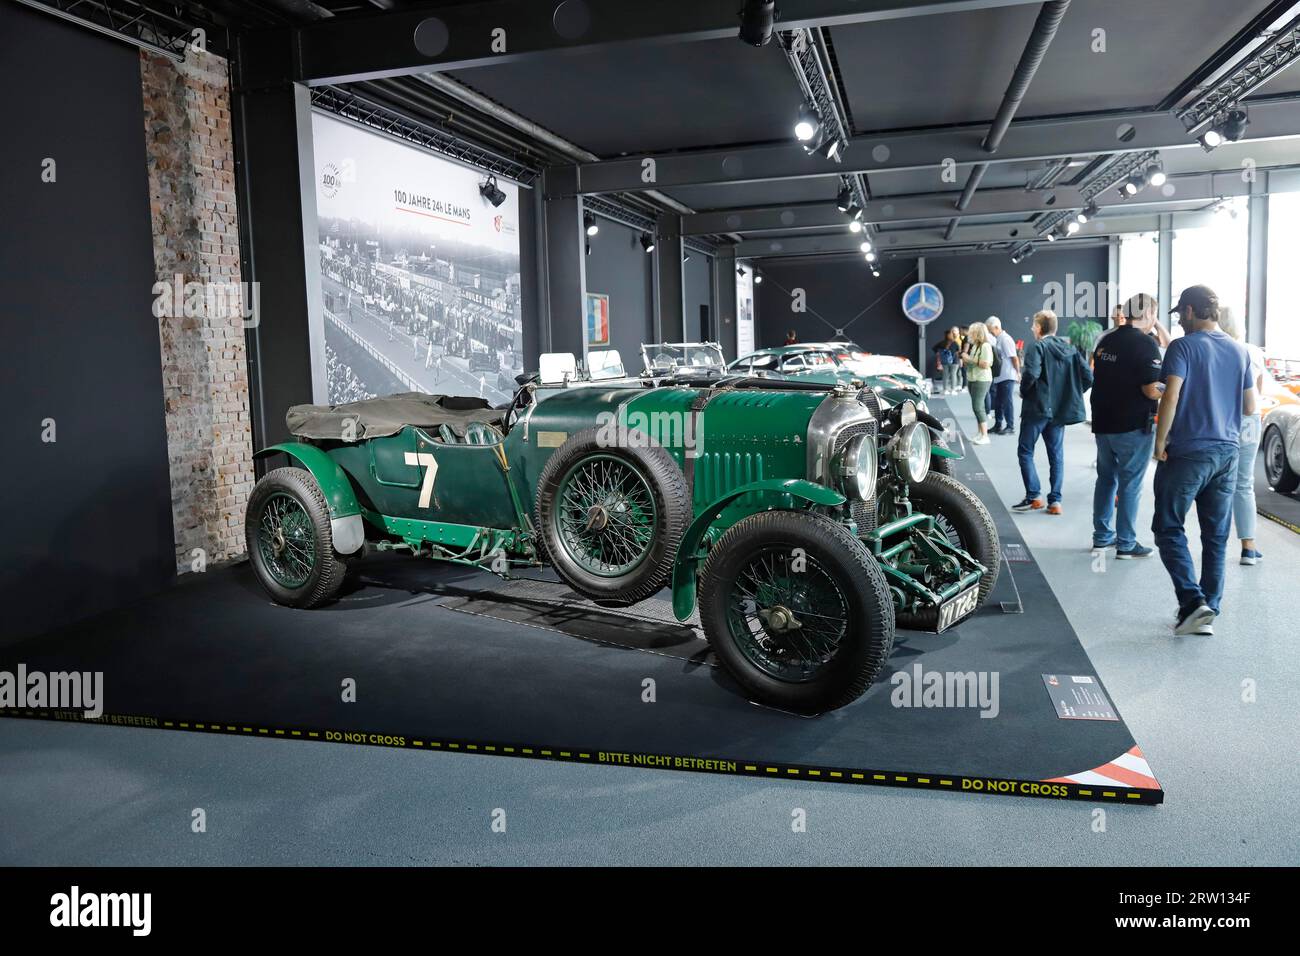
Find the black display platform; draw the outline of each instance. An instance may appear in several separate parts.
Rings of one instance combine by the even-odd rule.
[[[1256,510],[1262,516],[1300,535],[1300,493],[1282,494],[1272,490],[1265,477],[1262,455],[1256,463]]]
[[[994,594],[978,614],[942,636],[900,631],[887,670],[863,698],[846,708],[811,719],[749,703],[716,663],[697,629],[672,622],[662,597],[622,613],[579,605],[545,572],[538,583],[503,583],[488,574],[397,556],[369,559],[335,604],[306,612],[271,604],[246,564],[184,576],[175,587],[147,602],[0,650],[0,670],[103,671],[105,724],[703,771],[777,778],[1129,803],[1160,803],[1164,796],[1123,721],[1059,720],[1042,675],[1096,675],[1086,653],[977,461],[958,462],[958,473],[991,506],[1009,556]],[[997,673],[1000,712],[984,719],[978,709],[893,707],[891,675],[924,671]],[[0,715],[83,721],[78,712],[0,709]],[[340,700],[344,680],[355,680],[356,703]],[[654,702],[644,701],[647,678],[654,681]],[[1002,613],[1018,600],[1025,613]]]

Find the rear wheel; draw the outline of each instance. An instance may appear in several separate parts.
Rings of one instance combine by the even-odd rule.
[[[1284,437],[1281,429],[1271,425],[1266,432],[1263,443],[1263,449],[1266,479],[1270,487],[1277,492],[1287,494],[1294,492],[1300,485],[1300,475],[1290,467],[1287,457]]]
[[[292,466],[271,471],[259,481],[250,496],[245,523],[247,553],[259,581],[277,603],[298,608],[316,607],[334,597],[346,576],[347,560],[334,551],[328,505],[317,483],[309,472]]]
[[[700,613],[706,636],[724,667],[755,701],[801,713],[817,713],[841,707],[860,697],[875,680],[893,648],[894,608],[885,579],[875,560],[846,528],[824,516],[808,512],[772,511],[752,515],[730,528],[712,549],[701,573]]]
[[[969,554],[987,569],[979,584],[979,606],[984,603],[996,583],[1000,570],[1000,540],[992,517],[976,494],[954,478],[932,472],[921,483],[909,483],[909,497],[915,509],[934,518],[936,530],[952,544]],[[933,607],[917,613],[899,613],[898,626],[928,631],[937,625],[939,608]]]

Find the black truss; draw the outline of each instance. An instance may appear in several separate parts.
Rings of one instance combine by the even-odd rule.
[[[590,195],[583,197],[583,209],[633,229],[648,233],[653,236],[657,234],[657,221],[625,205],[612,200],[607,196]],[[707,255],[716,255],[717,246],[698,237],[682,239],[684,248]]]
[[[204,48],[224,56],[227,46],[224,29],[194,16],[181,4],[135,0],[17,0],[26,6],[84,26],[103,34],[115,36],[142,48],[179,60],[184,58],[186,49],[195,38],[194,30],[204,30]]]
[[[1179,110],[1177,114],[1187,130],[1191,132],[1220,117],[1300,58],[1300,15],[1270,36],[1231,72],[1215,82],[1191,103]]]
[[[422,123],[371,101],[356,93],[331,87],[316,87],[311,92],[312,106],[468,165],[530,187],[540,174],[540,169],[470,142],[459,136],[428,123]]]

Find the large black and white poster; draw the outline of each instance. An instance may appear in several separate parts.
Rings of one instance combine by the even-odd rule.
[[[312,114],[327,391],[330,404],[404,391],[481,396],[496,404],[509,400],[522,365],[518,188],[504,180],[496,185],[505,200],[495,206],[480,193],[486,175],[324,114]]]

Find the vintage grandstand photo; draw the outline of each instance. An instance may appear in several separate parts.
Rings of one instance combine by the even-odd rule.
[[[477,396],[497,405],[510,399],[523,366],[517,186],[488,179],[485,175],[332,117],[313,115],[328,403],[337,404],[400,392]]]

